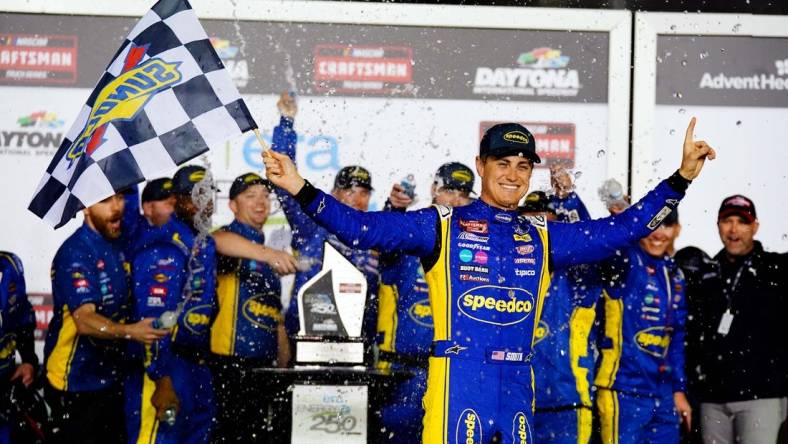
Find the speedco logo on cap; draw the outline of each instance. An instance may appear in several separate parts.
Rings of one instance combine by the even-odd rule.
[[[472,444],[482,444],[482,436],[481,419],[477,413],[472,409],[465,409],[460,415],[457,422],[455,442],[457,443]]]
[[[666,355],[670,342],[671,338],[665,327],[661,326],[647,328],[636,333],[633,339],[638,349],[650,355],[662,358]]]
[[[517,324],[528,318],[534,307],[534,296],[524,289],[485,285],[468,290],[457,299],[457,304],[460,311],[470,318],[480,322],[502,326]]]
[[[462,170],[458,170],[451,173],[451,177],[456,180],[463,182],[469,182],[473,179],[471,175],[468,171]]]
[[[530,427],[528,423],[526,415],[522,412],[518,412],[515,416],[513,420],[512,433],[512,442],[519,444],[525,444],[532,442],[531,439]]]
[[[518,143],[527,144],[529,143],[529,139],[527,135],[520,131],[511,131],[504,134],[503,139],[507,141]]]

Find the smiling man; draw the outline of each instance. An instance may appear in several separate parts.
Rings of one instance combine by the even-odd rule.
[[[605,282],[603,294],[603,324],[598,342],[601,358],[598,363],[595,380],[602,439],[603,443],[675,443],[679,441],[679,421],[684,422],[687,429],[691,429],[691,409],[686,397],[685,357],[684,352],[685,324],[687,315],[684,276],[669,255],[668,249],[680,231],[677,211],[673,211],[663,222],[661,226],[639,241],[639,245],[626,249],[600,266]]]
[[[501,443],[532,442],[531,429],[533,410],[532,348],[551,269],[604,259],[631,242],[649,234],[676,207],[690,181],[698,175],[707,156],[712,159],[715,153],[705,142],[693,142],[694,118],[687,130],[681,168],[649,193],[640,203],[616,217],[573,224],[549,223],[542,218],[517,216],[518,203],[527,192],[534,164],[540,162],[531,133],[525,127],[511,122],[491,127],[482,138],[475,168],[482,181],[480,199],[468,205],[451,209],[439,205],[409,213],[386,212],[362,213],[340,203],[303,180],[288,157],[266,151],[264,158],[268,179],[294,196],[306,213],[344,242],[363,248],[376,248],[383,252],[400,251],[420,257],[428,283],[434,330],[426,393],[423,443],[439,443],[451,441],[488,442],[496,435]]]
[[[788,386],[788,344],[785,333],[785,315],[788,311],[788,254],[766,252],[760,242],[755,239],[759,226],[754,203],[745,196],[735,195],[724,199],[719,209],[717,226],[724,248],[709,262],[699,262],[697,297],[689,301],[694,328],[687,344],[699,354],[692,359],[697,363],[693,395],[700,403],[702,436],[705,443],[775,443],[781,423],[786,417],[785,399]]]

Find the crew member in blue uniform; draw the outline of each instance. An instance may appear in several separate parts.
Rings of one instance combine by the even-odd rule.
[[[377,294],[379,282],[378,264],[379,260],[377,253],[369,249],[361,249],[339,241],[336,237],[314,222],[291,196],[286,193],[277,194],[292,231],[291,245],[300,263],[299,269],[296,274],[289,304],[285,314],[285,326],[290,337],[296,335],[300,327],[298,311],[297,295],[302,286],[321,270],[324,244],[327,241],[341,253],[365,275],[367,282],[367,300],[363,325],[363,333],[371,346],[376,336],[377,308]],[[370,172],[361,166],[349,166],[341,169],[336,176],[332,195],[343,203],[361,211],[367,211],[372,189]],[[290,94],[283,93],[278,104],[281,114],[280,124],[274,129],[272,149],[288,156],[295,162],[296,156],[297,133],[293,127],[294,117],[297,111],[296,103]]]
[[[125,324],[129,300],[129,290],[123,253],[113,243],[120,235],[124,201],[119,193],[84,209],[84,224],[64,242],[57,252],[52,265],[53,317],[48,329],[45,346],[45,364],[47,384],[45,388],[45,396],[52,412],[53,430],[52,442],[106,443],[125,442],[124,410],[121,383],[125,374],[124,345],[120,340],[129,339],[148,344],[166,335],[167,331],[151,327],[152,318],[145,318],[130,324]]]
[[[704,142],[693,142],[694,118],[688,128],[681,168],[644,197],[638,205],[615,217],[572,224],[548,223],[542,218],[517,217],[517,204],[527,192],[534,162],[540,162],[531,133],[519,124],[499,124],[489,129],[482,139],[476,165],[482,184],[480,199],[467,206],[453,209],[438,206],[414,212],[361,212],[344,205],[314,187],[299,176],[292,161],[282,154],[265,150],[263,154],[268,180],[294,196],[304,211],[346,243],[387,252],[400,251],[421,257],[429,287],[434,326],[434,338],[428,373],[423,439],[425,443],[454,441],[487,442],[495,436],[503,443],[532,441],[533,387],[531,353],[544,295],[548,288],[550,270],[601,260],[654,230],[679,203],[690,180],[697,176],[707,156],[714,157],[714,151]],[[515,258],[536,258],[535,264],[515,264]]]
[[[217,397],[217,427],[214,436],[214,442],[268,442],[272,431],[279,425],[267,415],[271,398],[276,392],[270,381],[265,381],[250,371],[257,367],[286,366],[290,359],[289,341],[284,326],[282,312],[280,279],[268,264],[254,260],[218,256],[218,282],[217,295],[219,307],[217,316],[211,328],[211,351],[218,356],[218,364],[214,370],[214,388],[222,395]],[[257,174],[248,173],[235,178],[229,192],[230,208],[235,217],[232,223],[222,228],[261,245],[265,243],[263,227],[270,211],[269,193],[272,185]]]
[[[622,250],[622,254],[607,261],[600,267],[606,277],[602,323],[598,346],[601,354],[595,380],[598,389],[597,400],[603,444],[629,443],[677,443],[679,439],[679,423],[690,419],[691,410],[686,397],[686,385],[684,347],[686,313],[685,282],[681,271],[668,254],[668,249],[678,232],[678,213],[674,210],[658,229],[642,239],[639,245]]]
[[[27,297],[25,280],[22,262],[15,254],[8,252],[0,252],[0,403],[4,407],[0,407],[0,444],[11,444],[11,427],[9,414],[11,385],[19,381],[26,387],[32,384],[39,364],[34,347],[35,316],[31,305]],[[21,363],[16,365],[16,352],[20,353]]]
[[[428,296],[428,288],[423,269],[418,257],[404,254],[388,254],[381,257],[381,283],[379,293],[378,333],[380,341],[378,367],[410,372],[414,375],[393,385],[384,397],[381,412],[382,435],[386,442],[407,444],[418,442],[422,432],[421,420],[424,414],[422,400],[426,389],[428,361],[433,334],[433,325]],[[437,171],[431,189],[432,203],[449,207],[465,206],[471,202],[475,176],[471,169],[457,161],[443,164]],[[400,184],[395,184],[385,207],[390,211],[404,211],[414,201]]]
[[[591,285],[585,275],[589,273],[587,264],[560,270],[555,270],[551,278],[549,290],[545,295],[542,315],[537,327],[533,365],[535,376],[535,393],[534,438],[537,443],[589,443],[592,431],[592,403],[590,387],[593,381],[594,358],[589,345],[595,314],[594,308],[601,291],[597,285]],[[548,221],[556,220],[571,223],[590,219],[589,213],[577,194],[572,191],[573,184],[570,175],[563,167],[554,164],[551,168],[552,195],[539,191],[531,193],[526,197],[524,206],[520,208],[520,213],[531,215],[545,214]],[[525,263],[533,262],[530,258],[515,259]]]
[[[136,364],[131,370],[125,387],[128,422],[129,443],[209,443],[215,412],[215,401],[207,359],[209,355],[210,327],[217,310],[215,295],[216,284],[215,243],[209,235],[200,242],[195,221],[199,211],[211,212],[212,208],[198,209],[191,198],[192,189],[205,177],[205,168],[191,165],[180,168],[173,178],[173,192],[176,196],[175,215],[160,228],[149,222],[132,243],[132,315],[134,319],[153,317],[160,318],[166,310],[177,315],[177,320],[169,335],[144,349],[135,351]],[[164,420],[166,411],[169,407],[177,410],[173,425]]]

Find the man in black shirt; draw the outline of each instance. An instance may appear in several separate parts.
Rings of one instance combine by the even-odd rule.
[[[704,442],[720,444],[739,442],[775,444],[779,428],[786,415],[785,399],[788,386],[788,338],[784,322],[788,309],[788,254],[766,253],[758,241],[753,240],[759,226],[753,201],[736,194],[723,200],[718,217],[718,231],[724,247],[711,261],[698,261],[698,286],[688,303],[693,326],[688,335],[688,349],[696,353],[688,361],[696,392],[692,395],[701,403],[701,427]]]

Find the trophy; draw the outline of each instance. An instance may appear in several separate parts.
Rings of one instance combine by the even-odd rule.
[[[295,365],[364,365],[364,341],[361,334],[366,300],[367,283],[363,274],[331,245],[327,241],[324,245],[322,269],[302,286],[297,296],[300,325],[299,332],[295,339],[296,343]]]

